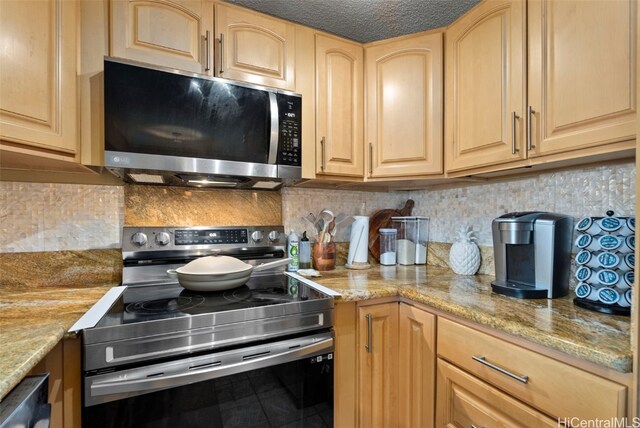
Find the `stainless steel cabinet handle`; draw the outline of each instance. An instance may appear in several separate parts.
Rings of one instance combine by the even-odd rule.
[[[206,60],[205,71],[209,71],[211,69],[210,58],[210,47],[211,49],[210,42],[210,32],[208,29],[205,34],[205,50],[206,48],[205,56]]]
[[[367,321],[367,344],[365,347],[368,353],[372,353],[372,327],[373,317],[370,313],[366,315]]]
[[[528,376],[520,376],[510,372],[507,370],[489,362],[486,359],[486,357],[473,355],[472,359],[497,371],[510,377],[520,382],[527,384],[528,382]]]
[[[517,135],[516,128],[517,124],[517,120],[520,117],[516,114],[515,110],[513,113],[512,111],[512,154],[516,154],[519,150],[517,147],[517,140],[516,142]]]
[[[220,32],[220,64],[219,75],[222,75],[224,72],[224,34]]]
[[[485,427],[474,425],[476,424],[472,424],[471,427],[472,428],[483,428]]]
[[[528,115],[527,122],[527,151],[531,151],[535,146],[532,141],[532,118],[535,111],[531,106],[528,106],[527,115]]]
[[[370,141],[369,146],[369,176],[372,176],[373,168],[373,145]]]
[[[323,136],[321,140],[321,170],[324,171],[326,167],[325,160],[325,137]]]

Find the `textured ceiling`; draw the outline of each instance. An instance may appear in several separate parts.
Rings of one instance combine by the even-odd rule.
[[[449,24],[479,2],[479,0],[225,0],[232,3],[328,32],[360,42],[370,42],[445,26]]]

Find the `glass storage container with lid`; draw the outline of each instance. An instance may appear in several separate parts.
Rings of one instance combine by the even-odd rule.
[[[380,263],[383,265],[395,265],[397,260],[396,255],[396,245],[397,229],[390,229],[382,228],[379,229],[380,237]]]
[[[426,264],[427,258],[427,250],[429,235],[429,218],[422,216],[416,216],[416,226],[417,234],[416,243],[415,264]]]
[[[401,217],[392,217],[392,227],[397,229],[397,263],[403,265],[411,265],[415,264],[416,254],[417,230],[417,220],[415,216],[405,216]]]

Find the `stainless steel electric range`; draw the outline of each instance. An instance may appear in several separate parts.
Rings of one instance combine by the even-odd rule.
[[[274,227],[257,227],[125,228],[123,234],[123,286],[113,290],[98,306],[109,307],[99,321],[82,330],[83,350],[83,425],[87,427],[236,427],[332,426],[333,392],[333,298],[285,274],[283,268],[254,274],[246,284],[231,290],[207,293],[186,290],[165,273],[197,258],[208,255],[230,255],[254,265],[285,257],[286,239],[282,226]]]

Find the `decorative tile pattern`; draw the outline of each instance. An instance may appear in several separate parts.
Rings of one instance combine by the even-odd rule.
[[[546,211],[572,215],[576,220],[585,216],[603,216],[607,210],[612,210],[619,215],[634,215],[636,192],[635,184],[636,170],[634,163],[623,163],[540,174],[536,176],[523,178],[513,178],[507,181],[468,185],[452,189],[442,189],[415,191],[410,192],[410,196],[416,203],[414,213],[430,217],[430,240],[438,242],[454,242],[460,225],[471,225],[476,233],[479,245],[492,246],[491,221],[502,214],[517,211]]]
[[[118,186],[110,186],[8,182],[0,182],[0,253],[9,252],[55,251],[64,250],[80,250],[96,248],[120,248],[121,232],[124,215],[123,188]]]
[[[306,229],[305,223],[299,218],[313,212],[315,216],[323,209],[330,209],[336,216],[340,214],[353,215],[369,215],[378,210],[388,208],[402,208],[407,199],[411,198],[409,191],[405,191],[389,193],[385,192],[342,191],[336,190],[292,188],[283,188],[282,193],[282,218],[287,234],[293,229],[299,234]],[[336,242],[348,242],[350,235],[350,227],[343,230],[336,230]]]
[[[299,217],[310,212],[317,214],[322,208],[330,208],[335,214],[342,213],[349,215],[370,215],[377,210],[385,208],[401,208],[407,199],[413,199],[416,204],[412,214],[430,217],[430,241],[441,242],[455,242],[457,232],[461,225],[473,226],[480,246],[492,246],[491,221],[503,214],[515,211],[532,211],[537,210],[555,212],[574,216],[577,220],[582,217],[603,215],[609,208],[620,215],[633,215],[635,204],[635,186],[636,168],[632,162],[545,173],[541,173],[536,176],[521,178],[510,178],[506,181],[494,181],[478,184],[463,184],[455,188],[394,192],[368,192],[315,189],[287,188],[283,189],[283,219],[287,232],[293,228],[299,232],[306,229]],[[349,241],[350,228],[336,233],[336,241]]]
[[[635,180],[636,166],[630,162],[540,174],[536,176],[475,184],[465,184],[455,188],[392,192],[369,192],[295,188],[284,188],[281,193],[271,192],[218,190],[197,190],[140,186],[109,186],[0,182],[0,253],[120,248],[121,228],[124,223],[141,225],[208,224],[284,223],[287,232],[293,229],[299,232],[306,229],[301,216],[328,208],[336,214],[367,215],[384,208],[399,208],[411,197],[416,203],[413,213],[430,217],[430,242],[454,242],[456,230],[463,224],[472,226],[477,233],[479,246],[491,246],[491,221],[502,214],[513,211],[542,210],[572,215],[576,218],[602,215],[610,208],[620,215],[633,215],[636,196]],[[336,242],[349,241],[350,228],[337,231]]]

